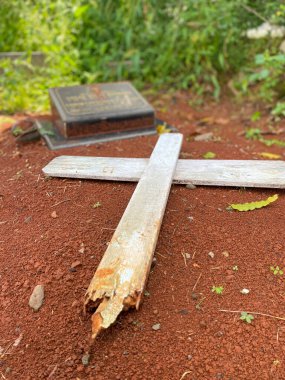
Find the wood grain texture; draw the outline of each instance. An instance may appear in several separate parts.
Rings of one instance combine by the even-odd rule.
[[[127,207],[111,240],[86,293],[85,302],[85,309],[92,312],[97,309],[92,317],[92,338],[96,337],[99,331],[107,328],[114,322],[121,311],[130,307],[139,307],[145,285],[150,268],[166,205],[182,142],[182,134],[163,134],[159,139],[149,160]]]
[[[198,185],[223,186],[260,187],[271,188],[285,188],[285,162],[281,161],[253,160],[194,160],[182,159],[178,161],[175,173],[173,179],[174,183],[184,184],[191,183]],[[52,160],[43,170],[46,175],[57,177],[63,177],[89,179],[123,181],[137,181],[141,178],[142,174],[148,163],[148,159],[130,158],[94,157],[66,156],[61,156]]]

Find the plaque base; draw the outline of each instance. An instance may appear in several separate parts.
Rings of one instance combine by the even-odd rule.
[[[163,124],[169,129],[173,132],[177,132],[177,129],[167,124],[161,120],[155,118],[155,123],[154,127],[148,128],[142,128],[135,130],[129,130],[121,131],[110,133],[104,133],[93,136],[67,138],[61,135],[59,131],[52,121],[44,120],[37,120],[35,121],[37,129],[51,151],[65,148],[71,148],[79,146],[86,146],[94,144],[123,139],[127,139],[136,137],[141,136],[153,135],[157,134],[156,126]]]

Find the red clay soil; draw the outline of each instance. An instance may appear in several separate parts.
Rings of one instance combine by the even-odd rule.
[[[41,141],[17,146],[8,129],[1,131],[0,154],[0,230],[0,379],[14,380],[49,379],[85,379],[108,380],[119,379],[224,380],[285,379],[285,320],[253,314],[254,319],[250,325],[240,319],[240,313],[221,312],[221,309],[264,313],[285,318],[285,280],[283,275],[274,275],[269,266],[284,267],[285,242],[284,235],[285,226],[284,217],[285,199],[283,190],[198,187],[193,190],[177,185],[172,187],[155,255],[156,263],[150,274],[144,301],[139,311],[124,312],[111,328],[100,335],[92,347],[88,365],[83,365],[90,338],[90,316],[83,316],[83,296],[135,188],[135,184],[127,183],[63,179],[45,179],[41,170],[52,158],[62,154],[94,156],[149,157],[157,140],[157,136],[140,138],[52,152]],[[181,158],[200,158],[207,151],[215,152],[218,159],[260,159],[259,152],[270,152],[284,156],[284,147],[267,147],[260,142],[247,140],[242,133],[245,127],[252,125],[268,129],[269,118],[264,110],[261,122],[251,123],[249,118],[258,108],[251,105],[233,105],[227,100],[218,105],[210,104],[198,110],[189,107],[187,95],[181,94],[175,97],[167,96],[149,100],[160,110],[159,116],[177,127],[184,135]],[[226,210],[229,204],[265,199],[276,192],[280,198],[269,206],[255,211],[240,213]],[[35,313],[27,304],[34,287],[43,283],[45,290],[44,305]],[[213,132],[215,140],[198,142],[188,137],[195,133]],[[222,296],[211,292],[212,286],[224,286]],[[249,295],[240,294],[243,288],[250,289]],[[158,331],[151,328],[156,324],[160,324]],[[91,206],[100,201],[100,208]]]

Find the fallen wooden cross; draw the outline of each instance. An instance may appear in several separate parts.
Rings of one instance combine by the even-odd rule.
[[[160,137],[144,170],[137,186],[101,261],[89,286],[85,298],[85,309],[93,313],[92,320],[92,338],[96,337],[100,330],[108,328],[116,319],[120,312],[131,307],[139,307],[152,260],[170,189],[182,142],[182,134],[165,134]]]
[[[164,134],[160,138],[149,160],[141,159],[63,156],[55,158],[42,171],[49,176],[109,180],[139,181],[130,201],[88,288],[85,298],[85,309],[92,313],[92,338],[96,337],[100,330],[108,328],[116,319],[122,310],[132,307],[139,307],[149,271],[172,181],[176,183],[191,183],[201,185],[266,187],[277,188],[285,188],[285,163],[281,161],[192,160],[178,160],[182,139],[182,134]]]
[[[251,187],[280,188],[285,188],[285,162],[281,161],[255,160],[206,160],[180,159],[177,164],[173,179],[173,183],[184,184],[191,183],[197,185],[226,186]],[[60,156],[53,159],[43,170],[44,174],[54,177],[60,177],[122,181],[138,181],[141,177],[148,163],[148,159],[132,158],[89,157],[73,156]]]

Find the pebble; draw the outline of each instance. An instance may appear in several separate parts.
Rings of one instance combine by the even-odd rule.
[[[214,252],[210,251],[208,254],[209,257],[213,259],[215,255]]]
[[[191,298],[194,300],[198,300],[199,297],[197,293],[193,292],[192,291]]]
[[[251,290],[245,288],[241,290],[241,294],[245,294],[245,295],[249,293],[250,291]]]
[[[83,265],[82,264],[79,260],[75,260],[77,261],[72,262],[71,267],[71,269],[75,269]]]
[[[187,355],[187,359],[190,360],[194,359],[193,358],[193,356],[191,355]]]
[[[229,257],[229,255],[228,251],[224,251],[223,250],[222,255],[227,258]]]
[[[190,312],[186,309],[183,309],[179,311],[179,314],[184,315],[190,314],[188,313]]]
[[[151,265],[151,268],[154,268],[157,263],[157,258],[155,257],[153,257]]]
[[[200,135],[194,137],[194,141],[210,141],[213,137],[213,133],[211,132],[207,132],[209,133],[204,133]]]
[[[186,184],[186,188],[189,189],[196,189],[196,186],[194,184],[188,183],[190,184]]]
[[[153,330],[155,331],[160,330],[161,326],[160,323],[156,323],[158,324],[154,324],[152,327]]]
[[[56,212],[57,211],[53,211],[51,214],[52,219],[53,218],[57,218],[58,216]]]
[[[82,357],[82,358],[81,360],[83,365],[86,366],[89,364],[90,356],[90,354],[89,353],[85,353]]]
[[[44,286],[42,285],[37,285],[34,289],[30,297],[29,302],[29,306],[35,310],[33,311],[38,311],[41,307],[43,303],[44,299]]]

